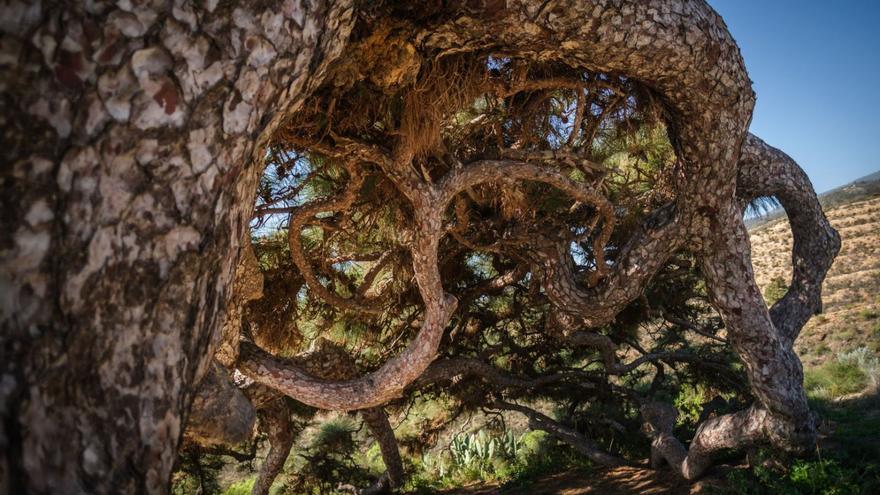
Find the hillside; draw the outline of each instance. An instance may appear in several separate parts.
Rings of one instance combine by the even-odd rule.
[[[840,353],[859,347],[865,347],[880,355],[880,192],[876,191],[879,181],[860,181],[822,195],[828,218],[841,235],[842,249],[830,271],[823,288],[824,313],[816,316],[805,326],[795,347],[807,366],[819,364]],[[786,219],[782,216],[751,229],[752,253],[757,282],[763,293],[775,278],[780,277],[787,282],[791,273],[791,234]]]
[[[871,174],[862,177],[842,186],[827,191],[819,195],[819,199],[822,206],[827,211],[835,207],[870,199],[880,195],[880,170]],[[756,229],[772,223],[785,217],[785,211],[777,204],[769,203],[769,211],[761,211],[756,215],[747,216],[746,225],[751,229]]]

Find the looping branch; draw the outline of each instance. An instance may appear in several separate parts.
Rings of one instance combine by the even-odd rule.
[[[660,403],[647,403],[640,408],[645,430],[652,439],[651,456],[651,465],[658,468],[665,461],[684,478],[690,480],[698,478],[711,466],[712,454],[725,449],[739,449],[753,444],[766,436],[766,432],[772,419],[765,409],[755,407],[705,420],[698,429],[688,449],[673,434],[673,429],[678,413],[671,405]]]
[[[743,148],[737,181],[737,196],[747,202],[761,196],[772,196],[779,200],[787,214],[793,237],[792,260],[793,273],[789,289],[784,296],[771,307],[770,314],[774,325],[790,348],[803,326],[812,315],[822,311],[821,295],[822,283],[841,246],[840,236],[827,220],[808,176],[793,159],[780,150],[771,146],[750,133]]]
[[[593,278],[596,282],[608,272],[604,257],[605,247],[614,228],[614,213],[612,204],[603,196],[562,174],[558,169],[512,160],[481,160],[470,164],[444,178],[437,186],[441,196],[441,204],[446,205],[458,194],[478,184],[500,180],[529,180],[544,183],[555,187],[569,195],[576,200],[589,205],[596,209],[598,217],[602,218],[602,227],[600,233],[594,237],[593,252],[596,262],[596,268]]]
[[[579,277],[572,262],[568,245],[548,240],[535,244],[533,253],[544,271],[543,285],[548,297],[559,311],[575,317],[586,327],[597,327],[608,323],[627,305],[643,292],[649,280],[661,269],[663,265],[684,243],[682,235],[685,225],[674,205],[668,204],[656,210],[646,218],[642,224],[621,249],[616,258],[613,268],[602,283],[591,289],[583,289],[577,282]]]

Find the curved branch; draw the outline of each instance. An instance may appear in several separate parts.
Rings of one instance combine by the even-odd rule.
[[[442,333],[456,305],[455,299],[447,295],[440,300],[426,301],[428,309],[421,329],[415,338],[402,353],[386,362],[380,369],[359,378],[339,381],[318,378],[293,361],[271,355],[250,342],[242,342],[238,365],[240,371],[254,380],[277,390],[303,403],[323,409],[347,411],[378,406],[400,396],[407,385],[419,377],[435,357]]]
[[[612,467],[626,465],[625,461],[602,450],[593,442],[575,430],[559,423],[539,412],[525,406],[501,401],[497,401],[494,406],[501,409],[519,412],[528,418],[530,428],[545,431],[565,443],[571,446],[597,464]]]
[[[655,468],[666,462],[684,478],[690,480],[698,478],[711,466],[713,454],[726,449],[740,449],[754,444],[768,437],[767,433],[772,419],[766,410],[754,406],[745,410],[709,419],[700,424],[688,450],[672,433],[678,413],[671,405],[659,403],[649,403],[642,406],[641,413],[645,423],[645,429],[652,438],[651,455],[651,464]]]
[[[646,218],[642,225],[630,238],[622,248],[608,276],[596,288],[584,289],[576,282],[579,278],[572,261],[568,244],[545,238],[535,245],[534,254],[544,270],[543,286],[549,299],[560,311],[577,317],[586,327],[598,327],[608,323],[628,304],[641,295],[650,279],[661,269],[663,265],[684,243],[685,223],[679,215],[679,210],[671,203],[656,210]]]
[[[751,261],[749,239],[739,207],[731,204],[715,218],[715,233],[706,239],[699,259],[711,302],[721,315],[728,333],[728,340],[745,365],[751,388],[759,403],[772,417],[771,439],[776,447],[795,452],[807,452],[814,444],[816,432],[803,387],[803,373],[800,361],[789,345],[787,339],[774,325],[754,278]]]
[[[364,179],[363,175],[353,166],[347,164],[346,168],[350,175],[350,180],[344,192],[339,196],[314,201],[295,209],[291,214],[288,229],[288,240],[291,257],[310,289],[320,297],[329,303],[339,308],[370,314],[381,314],[381,308],[375,304],[367,304],[359,300],[341,297],[329,290],[321,284],[314,272],[305,252],[300,238],[302,229],[316,214],[332,210],[337,211],[344,211],[349,208],[354,201]]]
[[[243,343],[238,364],[240,370],[253,379],[311,406],[332,410],[356,410],[378,406],[400,396],[408,385],[420,376],[436,357],[444,330],[457,305],[457,300],[443,289],[438,263],[438,244],[443,233],[442,218],[445,206],[438,206],[436,190],[416,177],[409,166],[412,156],[403,151],[397,150],[394,161],[390,163],[381,159],[384,155],[376,157],[383,169],[413,204],[416,225],[412,248],[413,270],[425,308],[425,319],[416,337],[402,353],[388,361],[379,369],[360,378],[339,381],[322,379],[314,376],[295,363],[271,355],[249,343]],[[353,142],[348,145],[356,151],[365,149]],[[371,147],[364,152],[374,152]],[[350,186],[349,191],[357,189]]]
[[[446,358],[432,363],[419,379],[414,382],[408,390],[416,390],[435,383],[473,376],[479,377],[499,387],[526,389],[528,390],[574,378],[591,380],[596,379],[595,375],[575,370],[532,378],[516,376],[504,370],[475,358],[462,358]],[[582,388],[591,388],[589,384],[581,382],[578,385]]]
[[[440,192],[440,203],[445,206],[458,194],[469,188],[482,183],[503,180],[530,180],[551,185],[571,196],[575,200],[591,205],[596,209],[598,216],[602,218],[602,229],[593,241],[593,251],[596,261],[595,281],[607,273],[607,266],[604,259],[604,250],[614,228],[614,216],[613,207],[607,199],[581,183],[574,181],[555,168],[536,165],[531,163],[509,160],[481,160],[470,164],[445,177],[436,187]]]
[[[261,427],[267,434],[270,447],[269,453],[260,468],[260,472],[251,492],[252,495],[267,495],[274,481],[281,470],[290,453],[291,448],[296,437],[296,433],[294,425],[290,418],[290,410],[281,397],[277,397],[275,401],[259,411]]]
[[[741,155],[737,183],[737,196],[747,202],[762,196],[772,196],[778,199],[786,211],[793,236],[792,261],[792,276],[790,286],[784,297],[775,303],[769,311],[774,325],[790,348],[803,326],[813,314],[820,312],[822,307],[821,296],[822,283],[832,263],[840,249],[840,236],[827,220],[811,183],[806,174],[793,159],[780,150],[770,146],[753,134],[749,134]]]

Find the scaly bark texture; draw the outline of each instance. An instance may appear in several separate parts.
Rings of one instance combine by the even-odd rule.
[[[649,432],[653,438],[652,461],[665,460],[689,480],[700,476],[711,464],[711,454],[724,449],[741,448],[761,440],[770,440],[774,445],[796,452],[808,452],[815,444],[815,426],[804,394],[802,366],[792,347],[802,327],[813,314],[821,310],[821,285],[840,247],[840,238],[825,217],[811,183],[804,172],[790,157],[751,134],[747,137],[739,167],[737,197],[746,203],[757,197],[770,196],[777,198],[786,209],[795,240],[792,252],[794,271],[791,285],[785,297],[768,310],[754,281],[748,234],[742,221],[742,204],[734,202],[728,206],[726,222],[721,224],[719,234],[703,253],[703,265],[714,306],[722,313],[728,330],[728,339],[747,366],[752,390],[760,402],[744,411],[711,419],[701,424],[687,451],[671,434],[676,412],[665,404],[647,404],[641,409]]]
[[[0,415],[0,464],[6,489],[15,493],[166,493],[184,420],[196,383],[208,368],[218,339],[241,238],[245,238],[265,143],[283,117],[290,114],[317,83],[345,44],[352,22],[352,8],[346,0],[307,2],[292,0],[244,3],[149,0],[141,2],[6,2],[0,5],[3,175],[0,287]]]
[[[362,410],[361,415],[371,434],[378,444],[385,464],[391,489],[401,489],[405,481],[405,473],[396,438],[386,413],[381,407]]]
[[[218,346],[240,244],[250,220],[259,167],[268,137],[326,75],[330,61],[339,59],[334,76],[360,79],[358,49],[343,52],[354,19],[351,5],[343,1],[231,3],[148,0],[139,3],[35,4],[9,2],[0,7],[3,124],[3,209],[0,390],[0,464],[9,492],[165,492],[188,405]],[[408,27],[410,41],[397,45],[388,70],[368,76],[386,85],[407,80],[419,72],[419,54],[497,52],[527,60],[556,62],[587,71],[621,74],[643,83],[663,103],[664,117],[677,155],[675,201],[651,213],[613,266],[598,264],[587,288],[572,281],[567,248],[557,239],[538,239],[533,246],[547,295],[556,306],[586,326],[601,325],[644,290],[644,285],[674,251],[685,248],[698,254],[713,301],[725,320],[731,343],[744,362],[761,411],[761,429],[775,444],[798,451],[810,446],[815,435],[803,391],[801,368],[790,346],[805,318],[817,309],[819,284],[830,259],[811,270],[806,259],[823,245],[796,241],[793,288],[770,315],[755,285],[736,187],[778,195],[801,233],[822,218],[810,186],[786,158],[745,136],[755,99],[739,51],[720,17],[702,0],[590,1],[515,0],[427,13]],[[416,149],[401,145],[388,152],[340,139],[328,154],[373,163],[411,204],[414,227],[410,247],[415,277],[425,308],[424,323],[407,349],[363,378],[324,379],[249,345],[242,348],[239,365],[250,377],[308,404],[331,409],[372,408],[400,395],[433,362],[457,300],[444,291],[438,264],[438,245],[445,234],[442,214],[462,187],[506,177],[550,183],[600,210],[606,207],[591,191],[578,190],[516,158],[468,164],[435,181],[411,167]],[[757,172],[737,175],[743,143]],[[826,251],[836,245],[828,222],[820,226]],[[786,171],[781,185],[761,173],[770,166]],[[700,452],[713,450],[709,437]]]
[[[770,316],[786,345],[791,347],[803,326],[812,315],[822,311],[821,290],[822,283],[833,261],[840,249],[840,237],[827,220],[809,178],[796,162],[783,152],[768,145],[756,136],[749,134],[739,163],[737,186],[737,197],[746,202],[759,197],[775,197],[786,211],[793,235],[792,265],[794,269],[789,289],[785,295],[770,308]]]
[[[184,435],[185,439],[204,446],[219,445],[236,445],[249,440],[252,435],[257,412],[249,399],[234,383],[225,368],[214,362],[199,385],[192,404]]]

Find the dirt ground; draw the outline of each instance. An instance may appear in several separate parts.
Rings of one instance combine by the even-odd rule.
[[[685,495],[707,493],[710,486],[717,486],[729,468],[719,466],[714,468],[702,479],[694,483],[683,480],[668,469],[656,470],[640,467],[623,467],[590,472],[570,471],[547,477],[525,487],[517,488],[504,488],[497,486],[474,486],[443,492],[447,495],[551,495],[634,495],[638,494],[655,495]]]

